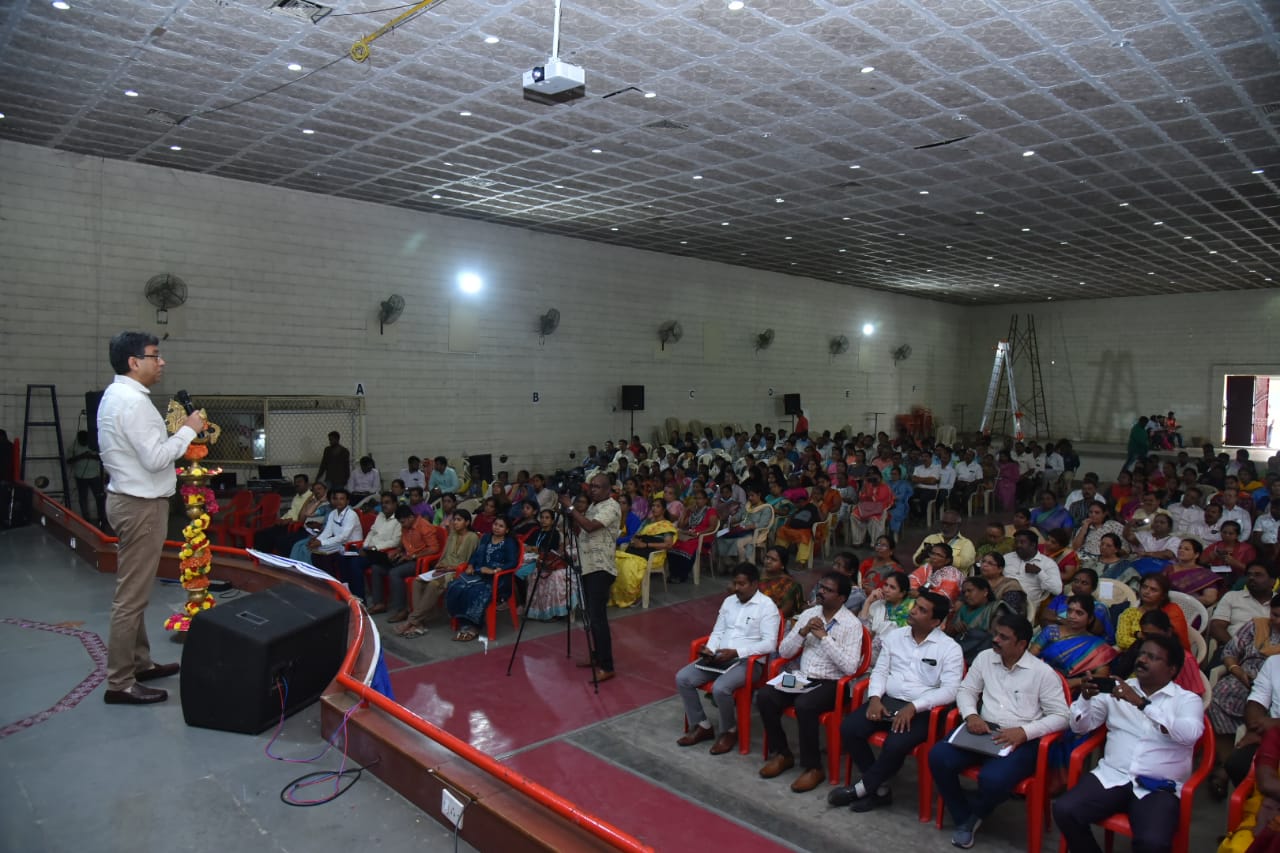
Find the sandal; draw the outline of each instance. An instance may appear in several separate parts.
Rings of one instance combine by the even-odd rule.
[[[474,631],[468,628],[464,628],[457,633],[453,639],[458,642],[469,642],[474,641],[478,638],[478,634]]]
[[[405,630],[398,632],[400,637],[407,639],[411,639],[425,636],[428,632],[427,628],[420,626],[413,626]]]

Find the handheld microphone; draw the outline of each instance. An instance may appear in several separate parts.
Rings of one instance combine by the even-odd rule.
[[[188,415],[195,413],[196,407],[186,390],[182,389],[175,393],[174,398],[184,409]]]

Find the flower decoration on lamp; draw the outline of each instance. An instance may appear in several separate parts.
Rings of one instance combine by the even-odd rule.
[[[184,512],[190,521],[182,530],[184,543],[179,553],[180,582],[187,593],[188,599],[183,609],[166,618],[164,630],[184,632],[189,629],[192,617],[214,606],[214,598],[208,593],[212,556],[207,532],[211,522],[210,514],[219,510],[215,494],[208,484],[222,469],[206,469],[200,462],[209,455],[209,445],[217,442],[221,428],[209,421],[203,409],[200,414],[205,418],[205,427],[182,455],[189,465],[177,469]],[[187,415],[185,409],[175,401],[170,401],[165,420],[170,433],[177,432]]]

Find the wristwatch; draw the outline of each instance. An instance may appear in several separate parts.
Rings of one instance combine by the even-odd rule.
[[[1137,706],[1140,711],[1144,711],[1148,706],[1152,704],[1151,700],[1147,697],[1143,697],[1141,703]]]

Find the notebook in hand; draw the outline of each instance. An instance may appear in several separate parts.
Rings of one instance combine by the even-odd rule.
[[[882,696],[880,699],[881,703],[885,710],[885,716],[889,718],[893,717],[909,703],[908,701],[889,696]]]
[[[722,674],[726,672],[741,661],[741,658],[737,658],[724,662],[719,662],[710,657],[700,657],[695,663],[696,668],[706,672],[718,675]]]
[[[992,736],[999,730],[998,726],[988,723],[991,733],[983,735],[975,735],[969,732],[967,725],[963,723],[952,733],[948,740],[952,744],[960,748],[992,757],[1005,756],[1013,751],[1013,747],[1009,745],[1002,746],[995,743]]]

